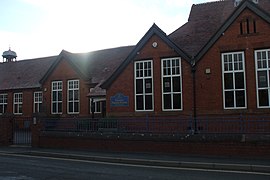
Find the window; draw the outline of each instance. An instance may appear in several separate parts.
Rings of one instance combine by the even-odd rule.
[[[152,67],[152,62],[151,60],[147,60],[145,61],[135,62],[135,72],[134,70],[135,76],[135,107],[136,111],[152,111],[153,109],[153,86]]]
[[[241,35],[245,35],[257,33],[257,25],[256,20],[251,17],[246,17],[248,18],[244,18],[240,23],[240,33]]]
[[[181,110],[182,108],[182,95],[181,70],[181,62],[179,58],[174,58],[170,59],[163,59],[162,62],[162,90],[163,96],[162,94],[163,105],[163,109],[164,111],[175,110]]]
[[[16,114],[22,114],[23,97],[23,93],[14,93],[14,100],[13,113]]]
[[[0,94],[0,114],[2,114],[6,113],[7,107],[7,96],[9,95],[5,94]]]
[[[222,54],[222,59],[223,81],[223,88],[224,108],[227,109],[233,109],[246,108],[246,97],[245,78],[245,74],[244,67],[245,69],[244,58],[244,53],[242,52],[237,52],[233,53],[226,53]]]
[[[106,100],[104,99],[94,99],[93,102],[94,108],[93,106],[94,110],[94,113],[102,113],[102,109],[104,110],[105,105],[106,107]],[[90,114],[92,111],[91,107],[92,109],[92,102],[91,104],[92,99],[90,97]]]
[[[255,51],[255,55],[256,73],[256,77],[257,95],[257,103],[259,108],[270,108],[270,49],[266,49],[268,50],[261,50]]]
[[[40,92],[34,92],[34,108],[33,112],[36,113],[41,112],[41,108],[43,99],[43,94],[40,90]]]
[[[79,80],[69,80],[68,83],[68,113],[70,114],[79,113]]]
[[[53,81],[52,84],[52,114],[61,114],[62,112],[62,81]]]

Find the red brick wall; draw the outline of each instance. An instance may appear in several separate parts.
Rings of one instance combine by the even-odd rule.
[[[4,117],[0,116],[0,146],[6,146],[11,144],[12,142],[12,118]]]
[[[8,94],[8,98],[7,113],[9,114],[13,114],[14,97],[14,93],[23,93],[23,96],[22,115],[14,115],[17,116],[25,116],[27,117],[32,116],[33,110],[33,103],[34,92],[38,91],[42,91],[39,89],[23,89],[19,90],[20,89],[16,90],[3,91],[0,93]]]
[[[157,139],[153,140],[145,139],[119,138],[115,137],[105,138],[107,137],[72,136],[50,135],[41,135],[39,138],[39,144],[34,147],[51,148],[63,148],[80,149],[96,151],[105,151],[128,152],[168,153],[178,154],[199,155],[208,155],[246,157],[261,157],[270,158],[269,153],[270,144],[268,143],[237,142],[230,141],[220,142],[211,142],[192,141],[170,140],[165,140]]]
[[[149,39],[149,41],[145,45],[138,53],[134,60],[130,63],[120,75],[113,83],[107,91],[107,111],[109,116],[145,116],[146,113],[139,112],[135,112],[134,93],[134,61],[145,60],[153,60],[153,76],[154,98],[154,111],[146,114],[155,116],[164,115],[180,115],[178,114],[186,115],[190,115],[192,107],[192,87],[191,68],[188,62],[183,59],[181,60],[182,64],[183,98],[183,111],[173,112],[162,112],[162,96],[161,73],[161,58],[174,57],[179,57],[179,55],[161,39],[155,35]],[[110,97],[116,95],[114,94],[121,93],[129,97],[129,107],[110,107]],[[158,44],[157,48],[153,48],[152,45],[153,42],[157,42]]]
[[[79,77],[79,76],[68,61],[64,59],[62,59],[56,67],[43,84],[44,102],[46,106],[46,112],[47,114],[51,114],[51,85],[52,81],[62,81],[63,83],[63,111],[62,115],[65,116],[67,115],[67,84],[68,80],[73,80],[78,79],[80,84],[80,116],[89,116],[89,97],[88,99],[87,95],[89,92],[89,88],[86,84],[84,80]]]
[[[199,115],[204,114],[235,114],[248,113],[252,114],[257,113],[269,113],[269,109],[257,109],[256,84],[255,64],[254,55],[254,50],[259,49],[264,49],[270,47],[270,25],[259,17],[253,13],[249,10],[245,10],[236,20],[224,33],[218,40],[209,50],[203,58],[197,63],[196,68],[197,69],[196,73],[197,111]],[[221,53],[226,52],[234,52],[237,51],[244,51],[245,61],[246,88],[247,98],[247,109],[241,110],[223,110],[222,74]],[[253,17],[253,19],[256,19],[257,27],[257,33],[252,35],[240,35],[240,21],[247,17]],[[211,68],[211,74],[209,75],[205,74],[205,68]]]

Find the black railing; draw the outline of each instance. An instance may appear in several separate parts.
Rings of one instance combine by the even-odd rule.
[[[16,145],[31,145],[32,137],[31,126],[33,119],[32,121],[32,117],[17,117],[13,119],[13,144]]]
[[[44,131],[81,132],[107,132],[128,133],[145,133],[168,134],[181,134],[181,133],[185,134],[192,130],[192,123],[191,119],[183,118],[152,118],[146,117],[148,118],[105,118],[101,119],[81,118],[46,118],[41,121],[42,125],[42,130]]]
[[[193,119],[190,117],[180,118],[182,117],[161,117],[127,118],[108,118],[102,119],[80,118],[46,118],[41,121],[43,131],[51,131],[74,132],[95,132],[128,133],[141,133],[164,134],[192,134],[192,133],[209,134],[270,134],[270,116],[242,116],[220,117],[208,117],[197,117],[197,129],[195,132]]]
[[[227,116],[219,117],[203,117],[197,118],[198,126],[198,133],[226,133],[231,134],[235,133],[246,134],[256,134],[261,133],[266,134],[270,134],[270,116],[245,116],[241,115],[239,116],[235,116],[225,117]]]

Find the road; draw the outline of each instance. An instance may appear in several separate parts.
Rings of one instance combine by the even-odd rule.
[[[48,180],[69,179],[106,180],[142,180],[146,179],[161,180],[194,180],[198,179],[203,180],[210,179],[221,180],[225,179],[236,180],[242,179],[249,180],[270,180],[270,173],[261,173],[243,172],[239,171],[237,172],[217,170],[182,168],[159,167],[140,165],[98,162],[82,160],[68,159],[48,157],[40,157],[18,154],[0,154],[0,180]]]

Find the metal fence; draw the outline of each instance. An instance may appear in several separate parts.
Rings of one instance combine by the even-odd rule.
[[[190,134],[194,133],[209,134],[213,133],[218,134],[265,134],[270,134],[270,116],[242,116],[220,117],[208,117],[199,117],[195,119],[191,117],[166,117],[155,117],[133,118],[109,118],[101,119],[79,118],[46,118],[41,121],[43,131],[50,131],[73,132],[99,132],[122,133],[141,133],[164,134]]]
[[[97,119],[79,118],[71,118],[55,119],[49,118],[51,119],[46,119],[42,120],[42,126],[44,131],[56,131],[79,132],[104,132],[127,133],[146,133],[167,134],[186,133],[193,128],[190,127],[192,126],[190,119],[185,119],[165,118],[167,119],[161,118],[116,118]]]
[[[201,117],[197,118],[197,131],[200,133],[226,133],[231,134],[235,133],[248,134],[270,134],[270,116],[249,116],[242,115],[238,116],[234,116],[226,117],[228,116],[218,117]]]
[[[18,118],[18,117],[13,119],[13,144],[16,145],[30,145],[32,140],[31,123],[32,125],[32,117],[28,117]]]

